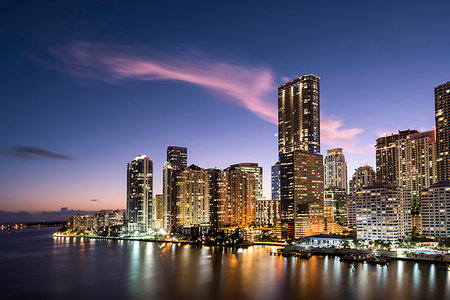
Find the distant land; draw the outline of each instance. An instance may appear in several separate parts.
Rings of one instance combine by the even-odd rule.
[[[28,212],[24,211],[12,212],[0,210],[0,225],[21,224],[25,224],[35,222],[46,222],[65,221],[74,215],[81,214],[91,214],[96,211],[89,211],[68,209],[66,206],[57,211]]]

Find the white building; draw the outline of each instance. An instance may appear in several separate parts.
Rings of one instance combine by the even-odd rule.
[[[383,182],[364,188],[351,195],[356,209],[356,222],[357,238],[367,240],[380,240],[385,242],[396,243],[401,239],[409,237],[411,233],[411,202],[410,193],[406,192],[394,185]]]
[[[449,238],[450,236],[450,181],[446,180],[435,184],[429,188],[422,191],[421,196],[421,200],[422,204],[421,208],[422,222],[422,236],[429,238]]]
[[[327,154],[325,158],[324,167],[324,181],[325,189],[332,188],[338,188],[343,189],[347,192],[347,164],[345,160],[344,154],[342,152],[343,148],[334,148],[336,149],[327,150]]]

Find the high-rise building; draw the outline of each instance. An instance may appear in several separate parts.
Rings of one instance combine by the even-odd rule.
[[[446,239],[450,238],[450,180],[445,180],[435,184],[430,187],[422,191],[422,204],[421,208],[422,224],[422,236],[428,238],[435,239],[439,239],[443,238]]]
[[[264,197],[263,196],[263,172],[262,167],[259,167],[257,163],[240,163],[236,164],[232,164],[228,169],[231,170],[239,170],[246,173],[250,173],[254,174],[256,182],[256,199]]]
[[[174,215],[172,219],[174,223],[173,225],[175,231],[179,231],[185,227],[190,227],[209,226],[210,222],[209,209],[210,211],[209,179],[209,175],[207,171],[195,165],[188,166],[190,167],[175,170],[172,175],[173,176],[172,181],[173,186],[172,191],[172,197],[174,204]]]
[[[350,182],[350,193],[356,192],[357,191],[364,187],[372,185],[376,182],[376,175],[372,167],[366,164],[361,166],[356,169]]]
[[[209,176],[209,183],[210,205],[210,224],[213,229],[219,229],[219,225],[220,205],[219,190],[220,184],[220,180],[221,176],[220,175],[222,171],[219,169],[213,168],[209,168],[211,169],[207,169]]]
[[[245,172],[240,169],[234,168],[232,166],[219,173],[219,218],[218,222],[219,228],[230,227],[247,227],[251,225],[255,225],[256,211],[256,186],[257,182],[255,177],[255,173],[251,172]]]
[[[168,146],[167,151],[167,160],[163,168],[163,220],[162,224],[164,229],[167,231],[171,230],[174,223],[173,217],[174,215],[175,203],[172,197],[173,188],[172,175],[175,170],[181,169],[187,167],[187,147],[172,146]]]
[[[334,187],[335,188],[329,188],[324,190],[324,216],[326,219],[330,219],[335,222],[341,226],[346,227],[347,225],[347,195],[346,191],[342,188],[338,188]]]
[[[143,232],[147,232],[153,229],[154,222],[153,209],[153,163],[151,159],[145,155],[141,155],[134,157],[136,158],[127,165],[127,208],[126,215],[129,227],[129,231],[133,231],[137,230]]]
[[[343,148],[334,148],[336,149],[327,150],[327,154],[324,161],[324,181],[325,189],[334,188],[344,189],[344,191],[347,191],[347,164],[345,160],[344,154],[342,152]]]
[[[436,133],[437,155],[437,163],[438,181],[450,180],[450,81],[435,87],[435,113]]]
[[[174,169],[179,169],[188,167],[187,166],[187,148],[185,147],[173,146],[168,146],[167,151],[167,160]]]
[[[372,241],[379,240],[391,243],[395,243],[404,238],[410,237],[411,233],[411,206],[410,195],[408,191],[404,191],[395,185],[385,182],[381,182],[371,186],[363,188],[351,195],[356,205],[356,219],[357,239],[372,240]]]
[[[393,184],[398,184],[397,180],[398,178],[398,150],[397,141],[407,139],[409,135],[420,133],[416,130],[409,130],[399,131],[398,134],[393,134],[380,137],[376,140],[376,174],[378,182],[384,181]]]
[[[276,199],[269,199],[261,198],[256,200],[256,225],[260,227],[271,227],[271,228],[275,227],[280,217],[279,215],[280,207],[280,201]]]
[[[290,81],[278,87],[278,136],[280,171],[281,226],[280,237],[284,239],[292,239],[321,232],[324,228],[323,209],[323,157],[319,155],[320,149],[320,77],[311,74],[307,74]]]
[[[276,164],[271,167],[271,188],[272,200],[280,200],[280,165],[278,161]]]
[[[278,128],[279,154],[292,152],[296,150],[302,150],[314,153],[320,153],[320,90],[319,92],[320,77],[310,74],[304,75],[285,83],[278,87]]]
[[[158,194],[155,196],[154,203],[155,225],[155,229],[159,229],[164,228],[163,224],[164,216],[164,201],[163,196],[162,194]]]
[[[301,151],[296,151],[289,153],[284,153],[280,155],[281,210],[281,239],[297,239],[305,236],[318,234],[323,231],[324,227],[323,202],[324,198],[323,173],[323,159],[322,155]]]

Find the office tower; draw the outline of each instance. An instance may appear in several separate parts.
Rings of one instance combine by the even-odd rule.
[[[157,229],[165,228],[163,227],[164,213],[164,205],[163,196],[162,194],[158,194],[155,196],[154,203],[155,224],[154,228]]]
[[[179,169],[188,167],[187,166],[187,148],[185,147],[173,146],[168,146],[167,151],[167,160],[174,169]]]
[[[239,170],[243,172],[250,173],[254,174],[256,182],[256,199],[264,197],[263,196],[263,172],[262,167],[259,167],[257,163],[237,163],[239,164],[234,164],[229,167],[228,169],[233,170]]]
[[[272,200],[280,200],[280,165],[278,161],[276,164],[271,167],[271,188]]]
[[[261,198],[256,200],[256,225],[259,227],[267,227],[271,228],[275,227],[280,217],[279,213],[280,211],[280,200],[276,199],[269,199]]]
[[[450,180],[450,81],[435,87],[435,120],[436,128],[437,150],[437,161],[438,181]]]
[[[251,225],[255,225],[256,211],[256,186],[257,182],[255,177],[255,173],[251,172],[245,172],[238,168],[232,166],[219,173],[219,204],[219,215],[218,226],[219,228],[232,227],[247,227]]]
[[[417,130],[409,130],[399,131],[398,134],[393,134],[380,137],[376,140],[376,173],[377,181],[379,182],[383,181],[394,184],[398,184],[398,152],[397,141],[407,139],[409,135],[418,133]]]
[[[356,204],[356,220],[357,238],[374,241],[379,240],[391,243],[396,243],[401,239],[410,237],[411,233],[411,213],[410,209],[411,205],[410,195],[408,191],[404,191],[395,185],[385,182],[381,182],[371,186],[363,188],[355,193],[351,196]]]
[[[153,215],[153,163],[151,159],[145,155],[138,155],[132,162],[128,163],[127,172],[127,218],[129,227],[128,228],[129,231],[136,231],[147,232],[153,229],[154,222]]]
[[[282,153],[280,156],[281,211],[281,239],[297,239],[304,236],[319,234],[324,228],[323,203],[324,196],[323,175],[324,171],[323,166],[323,159],[322,155],[300,151],[296,151],[289,153]]]
[[[320,77],[311,74],[301,76],[278,87],[278,127],[279,153],[288,153],[297,150],[302,150],[314,153],[320,153],[320,98],[319,85]]]
[[[422,236],[428,238],[435,239],[439,239],[443,238],[446,239],[450,238],[450,180],[444,180],[431,186],[427,189],[423,190],[421,199],[422,201],[421,211],[422,221]]]
[[[334,187],[330,188],[324,190],[324,216],[326,219],[330,219],[338,224],[343,227],[347,226],[347,192],[342,188],[338,188]]]
[[[206,169],[209,175],[209,183],[210,205],[210,223],[212,228],[216,230],[219,228],[219,224],[220,206],[219,208],[220,201],[219,196],[220,176],[221,170],[215,168]]]
[[[172,181],[173,180],[172,175],[175,170],[181,169],[187,167],[187,147],[172,146],[168,146],[167,151],[167,160],[163,168],[163,228],[167,231],[171,230],[173,223],[174,225],[173,215],[173,211],[175,203],[172,199],[172,192],[173,188]]]
[[[350,182],[350,193],[356,192],[357,191],[364,187],[372,185],[376,182],[376,175],[372,167],[366,164],[361,166],[356,169]]]
[[[195,165],[191,165],[191,166],[173,171],[172,186],[172,197],[174,204],[174,215],[172,219],[174,223],[174,230],[179,232],[186,227],[210,226],[210,222],[209,211],[210,207],[209,182],[209,175],[207,171]]]
[[[319,155],[320,149],[320,104],[319,77],[311,74],[301,76],[278,87],[278,137],[280,169],[281,228],[280,237],[284,239],[293,239],[308,235],[316,234],[322,230],[324,225],[323,212],[323,157]]]
[[[331,188],[335,188],[344,189],[344,191],[347,191],[347,164],[345,160],[344,154],[342,152],[343,148],[334,148],[336,149],[327,150],[327,154],[324,161],[324,183],[325,189]]]

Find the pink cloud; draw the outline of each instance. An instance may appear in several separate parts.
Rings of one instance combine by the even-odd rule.
[[[141,55],[134,49],[122,46],[77,41],[67,46],[51,52],[68,66],[68,72],[74,76],[84,79],[89,78],[110,82],[116,82],[124,80],[152,81],[159,80],[173,80],[186,82],[202,87],[218,94],[228,101],[245,108],[264,120],[277,125],[277,112],[276,87],[273,72],[266,68],[252,68],[211,61],[203,57],[180,54],[175,57],[170,57],[156,53]],[[357,137],[364,130],[359,128],[343,128],[343,121],[335,117],[321,116],[321,138],[323,143],[333,147],[343,147],[346,151],[355,152]]]

